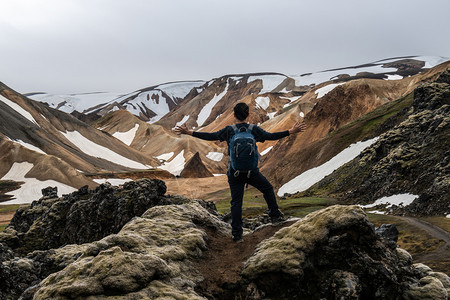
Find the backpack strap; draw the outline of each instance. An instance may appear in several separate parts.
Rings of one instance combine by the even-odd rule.
[[[236,125],[234,124],[231,125],[231,126],[236,134],[237,133],[238,133],[239,130],[238,129]]]
[[[236,133],[238,133],[242,127],[240,128],[237,127],[236,124],[232,124],[231,126],[235,132]],[[254,124],[250,124],[246,129],[246,131],[247,131],[251,132],[253,129],[255,125]]]

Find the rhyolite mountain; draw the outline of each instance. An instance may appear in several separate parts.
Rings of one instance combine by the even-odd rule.
[[[51,186],[63,178],[72,189],[58,196],[59,189],[47,188],[31,203],[20,207],[6,229],[0,233],[0,299],[137,299],[144,298],[211,299],[449,299],[450,277],[414,261],[408,252],[398,247],[396,226],[388,225],[375,228],[362,208],[354,203],[366,204],[385,196],[410,192],[420,196],[407,207],[392,207],[392,213],[448,215],[448,153],[450,81],[450,61],[432,65],[418,56],[386,60],[366,65],[294,77],[276,73],[223,76],[196,87],[156,122],[148,121],[153,117],[113,108],[89,115],[92,121],[89,125],[68,114],[23,96],[2,85],[0,91],[0,133],[1,159],[0,178],[22,178],[22,189],[43,180]],[[279,191],[306,171],[317,169],[356,143],[372,142],[365,149],[357,151],[355,159],[335,169],[331,174],[300,193],[334,198],[343,205],[334,205],[314,212],[301,219],[290,218],[284,223],[269,225],[265,216],[245,220],[244,243],[231,243],[231,230],[227,217],[219,214],[212,203],[167,194],[166,183],[157,179],[141,179],[116,186],[93,182],[91,174],[149,175],[157,167],[162,176],[176,175],[191,180],[224,172],[226,168],[226,145],[172,134],[173,125],[186,123],[197,130],[214,131],[232,123],[232,108],[237,101],[247,102],[251,109],[251,121],[270,131],[286,130],[297,121],[305,120],[309,126],[306,132],[258,146],[262,154],[261,168]],[[157,97],[141,97],[150,105]]]
[[[398,100],[398,104],[403,104],[405,108],[386,120],[381,126],[388,126],[392,128],[381,134],[376,142],[369,146],[355,159],[314,186],[308,193],[319,193],[325,190],[330,194],[338,194],[342,200],[355,203],[370,203],[382,197],[408,192],[420,196],[409,205],[391,208],[392,212],[411,215],[446,215],[450,214],[450,196],[448,192],[450,183],[450,69],[446,69],[434,82],[423,84],[415,89],[413,93]]]
[[[123,143],[106,133],[98,130],[66,113],[49,107],[39,102],[28,99],[0,82],[0,179],[23,182],[25,189],[16,200],[20,203],[30,202],[37,197],[43,187],[57,185],[61,192],[70,192],[85,185],[94,187],[98,184],[85,176],[90,173],[129,171],[137,169],[147,169],[159,165],[159,161],[151,156],[147,156]]]
[[[177,125],[184,124],[201,131],[216,131],[233,122],[233,105],[239,101],[247,103],[251,110],[250,122],[258,124],[267,131],[279,131],[288,129],[297,121],[305,121],[309,124],[306,132],[277,141],[270,141],[257,145],[261,155],[260,168],[278,190],[306,171],[319,167],[353,144],[365,140],[375,138],[391,129],[402,120],[399,116],[394,123],[391,119],[391,114],[397,114],[398,110],[407,109],[412,103],[401,102],[397,106],[398,100],[413,94],[416,87],[435,81],[450,65],[444,58],[416,57],[403,57],[384,60],[369,64],[295,76],[288,76],[277,73],[240,74],[228,75],[205,82],[185,82],[165,84],[131,93],[120,101],[109,101],[97,107],[85,109],[86,115],[96,111],[92,122],[84,127],[96,133],[88,136],[81,130],[82,137],[77,134],[77,125],[71,125],[74,131],[64,136],[91,145],[105,137],[120,146],[112,151],[128,158],[132,154],[141,158],[129,158],[141,164],[116,166],[118,160],[109,157],[108,165],[104,160],[96,159],[102,165],[89,168],[62,157],[79,175],[105,172],[124,171],[131,169],[155,167],[169,172],[175,176],[202,177],[206,174],[224,174],[227,167],[227,154],[226,143],[204,141],[187,136],[176,136],[171,129]],[[5,133],[7,144],[17,144],[19,140],[40,149],[40,143]],[[157,112],[161,104],[169,111],[157,117],[144,116],[147,109]],[[385,189],[382,196],[413,190]],[[25,100],[48,111],[57,111],[21,96]],[[0,174],[6,174],[15,160],[11,158]],[[59,117],[66,120],[77,120],[60,111]],[[195,163],[190,163],[189,172],[183,172],[185,165],[195,157]],[[207,168],[196,174],[192,164]],[[84,182],[91,180],[90,187],[97,185],[89,178],[83,178]],[[94,153],[83,153],[91,161]],[[69,186],[76,188],[82,186],[80,182]],[[107,105],[121,103],[108,110]],[[390,120],[380,124],[378,120],[385,118]],[[377,200],[374,196],[364,202]],[[52,134],[58,134],[58,130],[52,129]],[[88,150],[80,145],[75,148]],[[61,151],[54,147],[54,154]],[[131,103],[135,108],[131,109],[127,103]],[[102,142],[103,148],[110,148]],[[33,171],[26,176],[32,177]],[[441,210],[440,214],[449,213]],[[376,115],[373,119],[371,113]]]

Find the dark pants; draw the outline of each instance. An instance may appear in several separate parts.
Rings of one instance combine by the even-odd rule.
[[[235,176],[234,170],[229,170],[228,175],[228,181],[231,192],[231,213],[232,221],[231,223],[233,236],[242,235],[243,230],[242,227],[242,209],[244,190],[246,183],[250,184],[261,192],[262,192],[265,200],[269,209],[269,216],[275,216],[279,214],[278,206],[277,204],[273,187],[267,179],[257,170],[250,172],[250,176],[248,178],[248,173],[244,172],[240,172],[238,176]]]

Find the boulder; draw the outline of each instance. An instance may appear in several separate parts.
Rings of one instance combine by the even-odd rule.
[[[379,236],[385,241],[387,245],[394,249],[397,247],[397,243],[399,232],[395,225],[391,224],[382,224],[381,226],[375,229],[375,233]]]
[[[379,236],[362,209],[358,206],[335,205],[310,214],[302,219],[292,219],[271,237],[262,241],[251,256],[245,256],[240,278],[237,270],[235,281],[222,282],[220,293],[211,293],[203,284],[207,275],[199,264],[212,255],[228,255],[220,249],[220,253],[204,253],[224,243],[231,243],[230,225],[223,221],[212,206],[203,201],[191,200],[174,196],[160,196],[158,203],[146,210],[143,214],[132,217],[116,232],[90,242],[79,244],[73,243],[51,249],[35,250],[20,256],[6,243],[0,242],[0,299],[104,299],[108,298],[133,299],[211,299],[211,294],[216,299],[242,298],[249,299],[408,299],[445,299],[450,287],[450,278],[444,273],[435,272],[423,264],[414,264],[408,252],[390,244],[395,242]],[[105,196],[118,195],[108,190],[119,192],[121,199],[140,199],[141,195],[159,193],[159,182],[139,181],[117,189],[107,185],[96,191],[85,191],[71,196],[79,198],[78,202],[89,201],[96,203],[97,198],[92,195],[103,192]],[[51,210],[57,220],[56,200],[47,198],[41,205],[36,204],[32,214],[24,214],[26,222],[15,221],[23,226],[33,219],[30,231],[39,223],[38,208],[44,216]],[[8,227],[0,236],[2,241],[28,241],[12,227]],[[52,231],[52,226],[60,226],[59,222],[47,222],[46,231]],[[266,224],[255,229],[255,235],[261,235],[261,227],[273,225]],[[211,240],[221,241],[209,249]],[[247,241],[251,240],[251,231],[247,230]],[[110,205],[105,212],[115,211]],[[234,247],[247,247],[244,242]],[[235,260],[235,256],[226,259]],[[216,270],[221,274],[225,270]]]
[[[192,268],[192,259],[201,256],[206,247],[207,233],[195,224],[200,224],[211,229],[219,234],[225,234],[230,232],[230,227],[211,214],[197,202],[192,202],[187,204],[177,205],[158,206],[148,210],[140,217],[136,217],[124,226],[118,234],[110,235],[97,242],[88,244],[81,257],[60,271],[51,275],[41,282],[34,297],[38,299],[68,299],[94,297],[98,299],[114,296],[121,296],[121,299],[156,298],[197,299],[205,299],[196,293],[194,289],[197,283],[202,279],[198,272]]]
[[[23,254],[36,250],[45,250],[59,247],[66,244],[80,244],[98,240],[112,233],[116,233],[130,220],[135,216],[139,216],[149,208],[158,204],[166,193],[166,187],[164,181],[144,179],[125,183],[122,187],[111,186],[109,183],[100,185],[94,190],[89,190],[85,187],[73,193],[57,198],[52,188],[43,189],[44,197],[28,205],[19,208],[8,226],[9,232],[15,231],[15,234],[8,236],[0,234],[0,242],[7,244],[17,252]]]
[[[439,297],[448,293],[439,278],[429,279],[429,275],[415,273],[410,255],[404,250],[393,249],[376,235],[373,224],[369,222],[365,213],[359,206],[344,206],[336,205],[310,214],[289,227],[281,229],[272,237],[262,242],[257,248],[253,256],[246,261],[241,275],[258,289],[258,294],[270,299],[393,299],[418,295],[424,295],[430,291],[431,287],[435,290],[433,294]],[[444,282],[449,276],[444,276]]]

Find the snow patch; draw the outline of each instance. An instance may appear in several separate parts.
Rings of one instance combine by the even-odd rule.
[[[352,144],[334,157],[325,163],[319,166],[306,171],[291,180],[283,185],[278,191],[278,196],[282,196],[286,193],[292,194],[298,192],[305,191],[313,185],[318,182],[326,176],[332,173],[332,172],[358,156],[364,149],[374,143],[378,138],[378,137],[372,139],[362,142],[362,141]]]
[[[291,101],[289,102],[293,102],[301,98],[303,96],[296,96],[294,97],[280,97],[280,99],[285,99]]]
[[[170,159],[174,154],[174,152],[172,152],[168,153],[162,154],[154,158],[157,158],[158,160],[162,160],[166,161]]]
[[[169,162],[164,163],[163,165],[159,167],[160,169],[165,170],[169,172],[175,176],[179,176],[183,170],[185,166],[184,150],[182,150],[176,157]]]
[[[91,156],[101,158],[126,167],[137,169],[146,169],[151,168],[151,166],[147,166],[138,162],[129,159],[107,148],[97,144],[88,139],[81,134],[77,131],[70,131],[66,132],[61,132],[69,141],[77,147],[83,152]]]
[[[345,83],[340,83],[336,84],[330,84],[316,90],[315,93],[315,94],[319,95],[317,97],[317,99],[321,98],[338,86],[343,84]]]
[[[205,156],[208,158],[214,161],[217,161],[218,162],[222,160],[224,156],[224,154],[219,152],[210,152]]]
[[[12,204],[31,203],[32,201],[40,199],[42,196],[41,190],[49,186],[58,188],[58,194],[67,194],[75,191],[76,189],[72,187],[54,180],[49,180],[41,181],[35,178],[26,178],[26,174],[32,169],[34,165],[28,162],[23,162],[19,163],[15,162],[11,167],[7,174],[6,174],[0,179],[5,180],[11,180],[15,181],[24,182],[24,184],[18,189],[7,193],[7,195],[12,195],[15,199],[4,202],[1,204]]]
[[[397,205],[397,206],[401,205],[405,207],[409,205],[416,199],[420,196],[407,193],[405,194],[400,194],[384,197],[381,198],[375,201],[374,203],[366,205],[361,205],[362,208],[371,208],[376,206],[379,205],[385,204],[387,209],[393,205]]]
[[[189,119],[190,115],[185,115],[182,120],[176,123],[176,126],[179,126],[184,124]]]
[[[156,115],[149,120],[148,123],[152,123],[157,121],[170,111],[169,104],[167,103],[167,99],[163,96],[163,92],[159,90],[151,90],[153,91],[139,93],[139,95],[132,100],[128,101],[126,106],[128,111],[137,116],[142,112],[146,111],[144,106],[152,110]]]
[[[450,59],[446,57],[434,56],[419,56],[414,58],[414,59],[421,60],[425,62],[425,64],[424,68],[432,68],[436,66],[449,60]]]
[[[64,94],[58,95],[43,93],[30,95],[29,98],[38,101],[47,103],[51,107],[65,112],[70,113],[74,111],[83,112],[91,108],[101,104],[114,101],[124,95],[123,94],[102,92],[96,93],[72,94]]]
[[[21,140],[14,140],[7,137],[7,139],[11,141],[19,144],[26,148],[39,153],[47,155],[45,154],[48,154],[44,152],[39,148],[31,144],[25,142]]]
[[[225,95],[228,91],[229,84],[227,81],[227,84],[223,92],[218,95],[216,94],[202,109],[198,115],[197,120],[198,127],[199,126],[203,126],[204,122],[207,120],[210,115],[213,108]]]
[[[270,118],[268,119],[272,119],[276,116],[274,115],[278,112],[273,112],[271,113],[267,113],[267,116]]]
[[[236,83],[234,84],[238,85],[241,81],[243,78],[242,76],[238,77],[234,76],[233,77],[229,77],[229,79],[231,79],[235,81]]]
[[[38,124],[31,114],[26,110],[19,105],[12,101],[4,97],[5,96],[0,95],[0,100],[10,107],[25,118],[37,125],[39,126]]]
[[[126,182],[131,181],[133,180],[129,178],[124,179],[112,178],[103,178],[99,179],[93,179],[93,181],[100,184],[105,184],[103,183],[109,182],[111,185],[116,186],[122,185]]]
[[[273,146],[271,146],[261,152],[260,155],[260,156],[264,156],[265,155],[270,151],[272,150]]]
[[[46,153],[39,148],[31,144],[24,142],[21,140],[17,140],[13,142],[16,142],[29,149],[45,155],[48,154]]]
[[[257,97],[255,100],[255,101],[259,107],[260,107],[265,110],[269,107],[270,103],[270,98],[268,97]]]
[[[166,94],[172,98],[185,98],[193,88],[198,88],[203,85],[206,81],[195,81],[191,82],[185,81],[181,81],[183,82],[177,82],[162,84],[158,86],[157,85],[157,89],[162,90]]]
[[[287,77],[283,75],[263,75],[261,76],[250,76],[248,79],[248,83],[249,83],[256,80],[262,80],[263,87],[262,88],[260,92],[262,94],[271,92],[283,82]]]
[[[115,132],[113,135],[113,136],[121,141],[125,144],[129,146],[130,146],[135,137],[137,131],[139,127],[139,124],[135,124],[135,127],[126,132]]]
[[[348,68],[339,70],[327,71],[318,72],[304,75],[297,75],[291,76],[295,81],[297,86],[302,86],[317,85],[324,82],[329,81],[341,74],[347,74],[354,77],[357,73],[364,72],[374,73],[375,74],[396,72],[398,68],[383,68],[381,64],[374,66],[369,67],[353,68]]]
[[[384,80],[399,80],[403,79],[403,76],[397,75],[395,75],[387,74],[387,79]]]
[[[304,118],[305,114],[302,112],[299,113],[300,117]]]

